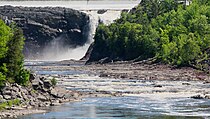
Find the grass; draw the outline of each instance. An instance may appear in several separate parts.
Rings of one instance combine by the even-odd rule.
[[[18,99],[13,99],[15,100],[11,100],[1,103],[0,104],[0,111],[5,109],[9,107],[12,107],[14,105],[20,105],[20,100]]]

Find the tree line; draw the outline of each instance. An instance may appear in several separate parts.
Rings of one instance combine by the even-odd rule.
[[[209,60],[210,56],[209,50],[210,48],[210,0],[193,0],[191,4],[187,6],[180,3],[174,0],[143,0],[137,7],[132,9],[129,13],[123,12],[120,19],[116,20],[115,22],[108,26],[101,24],[98,26],[95,36],[95,41],[93,46],[93,50],[89,60],[92,61],[96,61],[106,57],[108,57],[113,60],[131,60],[136,59],[141,60],[155,57],[156,61],[170,64],[180,66],[189,66],[196,65],[203,61]]]

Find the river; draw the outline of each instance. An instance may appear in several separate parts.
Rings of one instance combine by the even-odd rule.
[[[39,114],[34,114],[17,117],[20,119],[41,119],[50,118],[54,119],[73,118],[115,118],[122,119],[126,118],[141,119],[149,118],[156,119],[164,118],[169,119],[179,118],[183,119],[190,118],[188,119],[210,118],[210,101],[206,99],[193,99],[188,97],[202,93],[206,91],[210,91],[210,87],[209,84],[205,84],[201,81],[178,81],[143,80],[133,79],[120,79],[100,78],[98,72],[92,72],[88,70],[84,70],[82,67],[84,66],[83,62],[64,63],[60,63],[53,61],[25,61],[25,67],[38,74],[48,77],[55,77],[58,81],[58,85],[70,90],[74,90],[86,92],[99,92],[120,93],[121,95],[114,97],[90,97],[84,98],[79,102],[73,102],[64,104],[60,106],[49,107],[47,113]],[[51,6],[52,7],[66,7],[76,9],[83,11],[102,9],[109,9],[116,10],[129,9],[135,6],[139,1],[127,1],[123,0],[121,1],[89,1],[87,4],[87,1],[13,1],[0,1],[0,5],[26,6],[41,7]],[[104,18],[109,18],[105,16]]]
[[[210,101],[206,99],[193,99],[189,97],[197,93],[203,92],[204,88],[209,90],[210,88],[209,84],[205,84],[201,81],[166,81],[154,80],[122,79],[115,79],[103,78],[99,77],[97,73],[94,73],[84,70],[83,69],[84,64],[80,62],[64,64],[63,63],[51,62],[36,61],[32,62],[30,61],[25,63],[26,67],[38,74],[49,77],[56,77],[58,80],[58,86],[64,86],[68,89],[73,90],[88,92],[105,91],[113,93],[117,92],[123,94],[116,97],[90,97],[84,98],[79,102],[73,102],[64,104],[60,106],[51,107],[48,109],[49,113],[26,115],[18,118],[21,119],[29,119],[27,118],[38,119],[51,118],[55,119],[68,118],[115,118],[121,119],[128,118],[137,118],[141,119],[148,118],[156,119],[163,118],[169,118],[167,119],[176,118],[187,119],[210,118]],[[164,87],[153,87],[158,84]]]

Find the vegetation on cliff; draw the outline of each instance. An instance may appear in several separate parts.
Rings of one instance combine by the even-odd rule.
[[[95,36],[95,40],[92,52],[90,56],[89,61],[96,61],[107,57],[112,60],[131,60],[136,59],[141,60],[151,58],[153,58],[159,61],[179,66],[197,66],[200,68],[207,68],[210,66],[203,65],[199,66],[200,63],[209,61],[210,55],[209,51],[210,47],[210,4],[209,0],[193,0],[192,4],[188,6],[179,3],[173,0],[142,0],[142,2],[135,8],[128,13],[123,12],[121,18],[114,23],[108,26],[101,24],[97,29]]]
[[[24,69],[23,66],[23,56],[22,51],[24,43],[24,39],[22,31],[13,24],[10,25],[10,27],[5,24],[1,19],[0,21],[0,86],[4,86],[5,83],[8,82],[12,83],[15,82],[22,85],[26,85],[28,81],[29,77],[29,72]]]

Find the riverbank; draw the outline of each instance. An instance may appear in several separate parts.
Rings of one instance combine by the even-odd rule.
[[[18,116],[35,113],[42,113],[46,112],[45,107],[62,105],[62,103],[76,101],[80,100],[80,98],[83,94],[79,92],[75,91],[66,90],[65,88],[61,88],[54,85],[52,79],[49,79],[44,77],[33,75],[31,75],[30,82],[27,86],[23,86],[16,84],[11,84],[7,83],[5,87],[3,87],[0,91],[0,105],[1,109],[0,118],[15,118]]]
[[[15,83],[16,84],[11,84],[7,83],[5,87],[3,87],[0,91],[0,119],[3,118],[16,118],[19,116],[31,114],[42,113],[47,113],[50,106],[60,106],[65,103],[73,102],[77,101],[81,101],[82,98],[89,97],[105,97],[120,96],[115,93],[103,92],[85,92],[72,90],[67,88],[63,85],[57,85],[53,84],[53,80],[57,80],[52,78],[46,77],[41,75],[31,74],[30,82],[28,86],[22,86]]]

